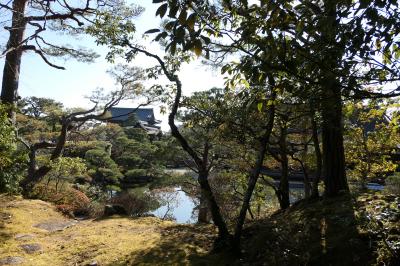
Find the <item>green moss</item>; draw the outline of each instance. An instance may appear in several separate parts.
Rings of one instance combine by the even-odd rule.
[[[243,258],[237,261],[231,254],[209,254],[216,234],[214,226],[180,225],[155,218],[132,218],[114,217],[98,220],[84,220],[73,226],[62,231],[51,233],[32,226],[38,223],[51,220],[67,220],[48,203],[38,200],[24,200],[20,198],[0,196],[1,233],[0,238],[1,243],[0,259],[9,256],[23,256],[26,260],[26,265],[85,265],[95,260],[101,265],[272,265],[396,265],[395,253],[400,247],[399,197],[376,193],[353,196],[345,194],[335,198],[311,202],[303,201],[282,212],[278,212],[263,220],[250,221],[245,228],[243,238]],[[25,254],[20,247],[21,243],[39,243],[43,249],[43,253]],[[34,234],[35,238],[28,240],[15,240],[16,234]]]
[[[395,216],[385,216],[389,207],[394,206],[393,197],[387,197],[379,194],[363,194],[355,196],[344,194],[338,197],[311,202],[302,201],[284,212],[279,212],[262,221],[257,221],[246,228],[244,238],[245,261],[251,264],[257,261],[264,261],[265,265],[390,265],[394,265],[395,257],[384,242],[391,238],[397,240],[399,236],[400,220],[395,221]],[[400,212],[396,204],[396,209],[392,208],[393,213]],[[374,221],[375,217],[380,221]]]
[[[164,221],[157,218],[131,218],[115,217],[99,220],[86,220],[78,222],[77,224],[62,231],[50,232],[34,227],[35,224],[48,221],[64,221],[68,219],[57,212],[51,204],[38,200],[24,200],[20,198],[10,198],[0,197],[0,213],[12,217],[7,220],[2,219],[0,259],[9,256],[21,256],[25,258],[25,265],[79,265],[85,265],[95,260],[101,265],[154,265],[154,260],[169,265],[189,265],[205,256],[210,248],[216,230],[211,226],[202,226],[196,227],[188,225],[177,225],[172,222]],[[43,253],[26,254],[19,246],[25,243],[39,243],[42,247]],[[34,234],[33,239],[21,240],[15,239],[16,234]]]

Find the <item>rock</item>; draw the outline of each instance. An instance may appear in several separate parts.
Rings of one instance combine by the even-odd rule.
[[[22,257],[16,256],[12,257],[7,257],[0,259],[0,265],[14,265],[23,263],[26,260]]]
[[[0,212],[0,220],[4,221],[8,221],[9,220],[12,218],[11,214],[2,212]]]
[[[104,216],[120,215],[128,215],[128,214],[124,207],[120,205],[113,205],[107,204],[109,205],[105,205],[104,210]]]
[[[41,223],[34,225],[34,227],[42,229],[50,232],[61,231],[67,228],[76,224],[78,222],[76,221],[66,221],[60,220],[62,221],[53,220],[55,221],[49,221]]]
[[[34,243],[32,244],[23,244],[19,246],[27,253],[30,254],[32,254],[36,252],[42,251],[42,249],[41,245],[37,244],[38,243]]]
[[[16,240],[29,240],[34,238],[35,237],[37,236],[33,234],[17,234],[15,237]]]
[[[99,265],[97,261],[95,260],[93,261],[92,262],[87,265],[89,266],[98,266]]]
[[[155,217],[157,216],[151,213],[145,213],[140,215],[138,216],[140,217],[144,217],[142,218],[149,217]]]

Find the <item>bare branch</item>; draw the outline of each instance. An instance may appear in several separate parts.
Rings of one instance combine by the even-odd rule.
[[[25,45],[21,47],[21,49],[26,51],[27,50],[33,51],[39,55],[40,55],[42,59],[43,59],[45,63],[54,68],[58,69],[65,70],[65,68],[61,66],[56,65],[52,63],[47,59],[42,51],[37,49],[34,45]]]

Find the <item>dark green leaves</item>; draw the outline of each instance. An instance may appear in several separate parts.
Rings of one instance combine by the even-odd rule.
[[[151,29],[147,31],[143,34],[150,34],[160,32],[160,30],[158,29]]]
[[[186,22],[187,17],[187,13],[186,9],[183,9],[180,14],[178,19],[181,24],[185,24]]]
[[[168,8],[168,4],[166,3],[162,5],[157,9],[156,13],[156,17],[158,15],[161,17],[159,18],[163,18],[165,15]]]

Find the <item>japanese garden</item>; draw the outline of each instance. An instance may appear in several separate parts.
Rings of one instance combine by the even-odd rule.
[[[0,103],[0,265],[338,265],[400,265],[400,3],[395,0],[288,0],[0,0],[0,61],[3,68]]]

